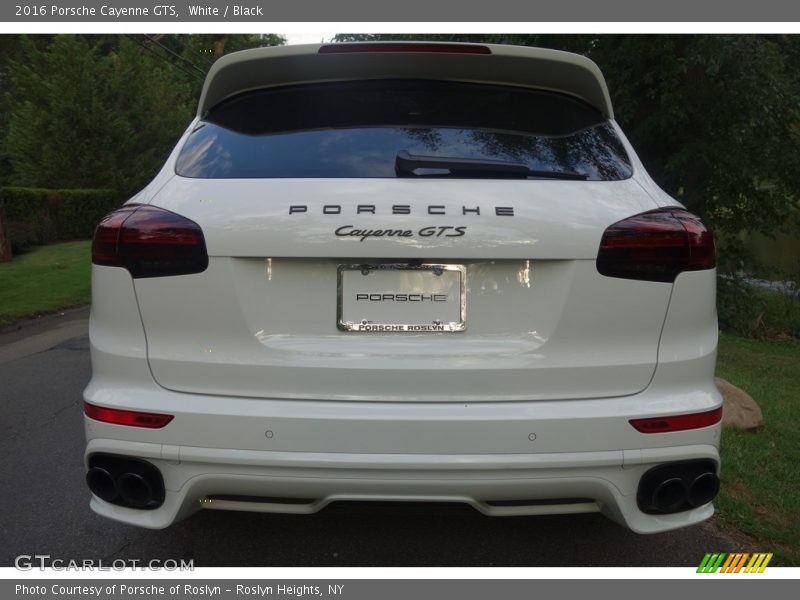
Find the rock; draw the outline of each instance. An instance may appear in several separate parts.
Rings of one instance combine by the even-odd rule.
[[[760,408],[749,394],[725,380],[720,378],[715,378],[716,385],[723,397],[723,424],[750,430],[757,429],[763,425],[763,416]]]

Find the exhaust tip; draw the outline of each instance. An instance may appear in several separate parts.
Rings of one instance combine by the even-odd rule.
[[[153,490],[151,486],[144,477],[136,473],[129,472],[121,475],[118,480],[119,494],[124,502],[133,507],[139,508],[144,507],[151,503],[153,499]]]
[[[714,498],[720,488],[720,481],[716,474],[718,465],[714,461],[707,459],[697,459],[660,464],[646,471],[641,477],[637,491],[637,504],[640,510],[647,514],[667,514],[690,510],[707,504]]]
[[[662,512],[674,512],[683,505],[686,500],[687,494],[687,487],[683,480],[677,477],[673,477],[665,480],[655,487],[652,496],[652,506],[656,509]]]
[[[88,455],[88,471],[86,475],[87,484],[97,497],[115,505],[138,509],[149,510],[156,509],[162,505],[165,499],[165,488],[162,474],[155,465],[138,457],[101,453]]]
[[[719,478],[713,472],[705,472],[696,477],[689,486],[687,499],[690,505],[694,507],[699,507],[712,501],[719,491],[720,483]]]
[[[118,490],[113,477],[107,470],[99,467],[93,467],[86,473],[86,481],[87,485],[93,494],[103,500],[108,502],[112,502],[118,497]]]

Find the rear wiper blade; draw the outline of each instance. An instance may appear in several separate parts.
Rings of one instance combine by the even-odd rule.
[[[575,180],[587,180],[588,176],[580,173],[568,171],[555,171],[531,169],[526,164],[500,160],[411,155],[407,150],[402,150],[397,153],[395,163],[395,171],[398,176],[417,176],[414,171],[418,169],[433,169],[448,170],[450,176],[474,177],[484,175],[491,175],[512,178],[524,178],[533,177]]]

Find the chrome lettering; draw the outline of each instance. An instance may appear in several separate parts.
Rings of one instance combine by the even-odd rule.
[[[370,237],[412,237],[414,233],[410,230],[394,229],[377,230],[365,229],[354,229],[352,225],[345,225],[335,230],[335,235],[339,237],[359,237],[361,242]]]

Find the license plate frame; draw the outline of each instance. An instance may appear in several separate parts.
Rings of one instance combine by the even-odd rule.
[[[363,264],[340,264],[337,270],[337,328],[342,331],[357,333],[453,333],[466,331],[466,267],[462,265],[437,263],[385,263]],[[354,318],[350,306],[354,300],[345,301],[346,288],[350,283],[353,272],[359,272],[363,275],[382,274],[383,285],[392,280],[386,273],[401,273],[407,275],[405,285],[407,289],[401,292],[374,291],[364,292],[358,295],[383,296],[378,302],[385,302],[385,296],[392,296],[391,300],[406,309],[418,302],[422,312],[429,306],[443,301],[442,312],[446,314],[444,319],[428,319],[426,323],[417,319],[397,319],[369,318],[369,314]],[[426,300],[402,301],[393,298],[419,296],[429,297],[427,306]],[[447,300],[434,300],[433,296],[447,295]],[[450,294],[456,290],[458,299],[450,299]],[[399,286],[402,278],[398,278],[394,286]],[[373,285],[380,286],[380,282],[376,280]]]

